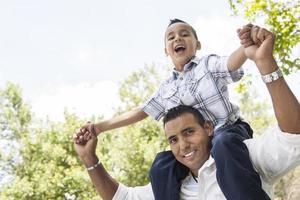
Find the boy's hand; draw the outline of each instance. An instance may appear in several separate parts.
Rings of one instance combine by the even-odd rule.
[[[241,40],[241,44],[244,46],[245,50],[245,54],[247,57],[255,62],[261,74],[266,74],[270,73],[275,70],[277,65],[274,64],[274,60],[273,51],[275,40],[275,35],[271,32],[265,29],[258,26],[251,26],[250,37],[249,39],[249,32],[248,28],[243,27],[243,28],[239,30],[239,37]],[[262,68],[261,66],[268,66],[266,65],[270,65],[267,69],[266,67]],[[253,41],[254,45],[250,45],[252,40]],[[270,66],[273,65],[275,66]]]
[[[257,61],[263,59],[267,57],[272,57],[273,50],[275,38],[274,34],[264,28],[258,27],[260,26],[255,26],[251,24],[246,24],[248,25],[243,26],[243,28],[237,30],[239,38],[240,38],[240,42],[243,46],[245,48],[245,52],[247,57],[254,61]]]
[[[244,48],[246,48],[255,44],[251,37],[251,30],[253,26],[252,24],[248,24],[239,29],[237,31],[240,41],[240,42]]]
[[[79,132],[76,133],[74,137],[75,142],[78,144],[84,144],[89,140],[91,139],[92,135],[97,136],[95,130],[95,125],[90,122],[87,122],[85,125],[80,128]]]

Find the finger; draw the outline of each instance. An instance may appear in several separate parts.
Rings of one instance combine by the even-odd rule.
[[[251,38],[254,42],[255,44],[259,44],[260,42],[257,36],[259,31],[259,27],[257,26],[253,26],[251,29]]]
[[[88,133],[84,134],[83,139],[86,141],[88,141],[90,137],[91,133],[90,132],[86,132]]]
[[[78,136],[77,133],[73,134],[73,140],[75,140],[79,137]]]
[[[266,29],[262,28],[261,28],[258,33],[257,36],[257,37],[261,44],[262,42],[263,44],[263,42],[265,39],[265,37],[267,33]]]
[[[238,35],[240,36],[247,32],[251,31],[251,28],[249,27],[244,27],[241,29],[237,29],[239,30]]]
[[[242,27],[247,27],[252,28],[254,25],[251,23],[249,23],[244,26]]]
[[[81,129],[80,127],[80,133],[83,134],[88,131],[86,127],[82,127]]]
[[[249,40],[245,42],[241,42],[242,46],[245,48],[249,47],[250,46],[255,45],[253,41],[251,40]]]
[[[247,38],[251,39],[251,34],[250,30],[246,32],[239,36],[239,37],[241,40],[245,39],[249,39]]]

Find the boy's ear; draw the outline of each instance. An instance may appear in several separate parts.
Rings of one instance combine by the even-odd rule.
[[[201,49],[201,45],[200,41],[197,41],[197,50],[200,50]]]
[[[165,54],[166,56],[170,56],[169,55],[166,48],[164,48]]]

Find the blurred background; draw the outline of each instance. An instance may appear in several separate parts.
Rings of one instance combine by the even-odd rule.
[[[236,30],[249,22],[268,28],[276,34],[275,54],[278,62],[285,75],[287,82],[299,100],[300,96],[300,19],[300,0],[212,0],[208,1],[194,0],[178,1],[139,0],[118,1],[88,0],[84,1],[72,0],[59,1],[53,0],[36,1],[32,0],[2,0],[0,4],[0,163],[0,199],[99,199],[82,164],[76,155],[71,138],[73,133],[88,120],[96,121],[116,115],[143,103],[158,87],[160,82],[167,77],[172,67],[170,60],[164,53],[164,33],[170,19],[178,18],[190,23],[196,30],[203,48],[198,52],[199,56],[214,53],[220,55],[228,55],[239,46]],[[105,133],[99,136],[98,152],[104,164],[111,174],[124,184],[133,185],[140,185],[148,182],[148,170],[156,153],[168,147],[160,124],[149,118],[135,125]],[[276,125],[269,96],[256,68],[250,60],[244,64],[245,76],[241,81],[230,86],[230,99],[240,106],[243,116],[251,125],[257,135]],[[300,170],[296,169],[277,182],[275,195],[277,200],[290,199],[300,199]]]

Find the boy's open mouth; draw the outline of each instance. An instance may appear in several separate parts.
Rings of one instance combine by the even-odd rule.
[[[176,46],[174,50],[175,50],[176,53],[180,53],[184,51],[185,49],[185,47],[181,45],[177,45],[179,46]]]

